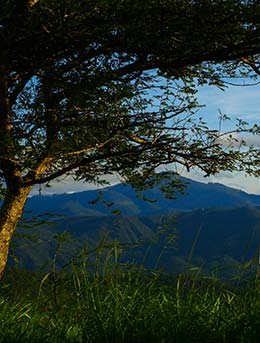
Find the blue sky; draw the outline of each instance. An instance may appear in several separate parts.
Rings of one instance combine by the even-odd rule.
[[[200,89],[198,95],[199,102],[206,105],[201,111],[201,113],[206,119],[210,127],[218,129],[218,120],[219,110],[233,119],[239,118],[244,120],[251,124],[257,123],[256,124],[260,125],[260,84],[258,85],[240,87],[242,86],[230,86],[223,91],[215,87],[209,87],[207,86]],[[260,194],[260,180],[254,177],[246,176],[240,173],[221,173],[216,176],[205,179],[200,171],[193,171],[189,174],[184,174],[188,177],[205,182],[219,182],[232,187],[241,189],[253,194]],[[260,145],[260,137],[253,136],[250,140],[257,145]],[[224,125],[223,129],[229,130],[232,126],[232,121],[222,124]]]
[[[224,91],[221,90],[213,86],[205,86],[200,88],[197,95],[200,103],[205,105],[198,114],[198,116],[203,116],[211,128],[218,129],[219,121],[219,110],[223,113],[234,119],[239,118],[244,120],[251,124],[255,123],[260,125],[260,85],[253,86],[247,86],[243,87],[239,86],[230,86]],[[183,170],[183,175],[198,181],[207,182],[219,182],[232,187],[244,190],[249,193],[260,194],[260,180],[256,178],[244,175],[236,172],[230,173],[221,173],[214,177],[204,178],[203,174],[198,170],[194,170],[188,174]],[[59,182],[53,182],[51,188],[46,189],[42,185],[42,193],[50,194],[53,193],[76,192],[95,188],[95,186],[80,182],[75,182],[71,179],[63,180],[62,178]],[[231,127],[231,122],[224,123],[223,129],[229,130]],[[260,146],[260,137],[254,137],[254,143]],[[110,179],[112,184],[118,182],[118,179],[115,177]],[[40,187],[36,187],[33,193],[37,193],[39,188]]]

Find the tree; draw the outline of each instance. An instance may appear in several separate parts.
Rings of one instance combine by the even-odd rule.
[[[254,148],[238,150],[235,145],[223,146],[218,130],[209,130],[203,121],[193,119],[198,105],[195,98],[196,85],[208,83],[223,87],[222,76],[248,73],[252,66],[241,68],[245,59],[257,55],[260,51],[259,25],[260,7],[255,1],[207,1],[149,0],[142,2],[135,0],[84,0],[78,1],[62,0],[7,0],[1,1],[0,30],[0,174],[4,199],[0,213],[0,275],[4,272],[11,238],[21,217],[26,200],[34,185],[47,183],[62,175],[72,175],[79,180],[102,182],[103,175],[116,172],[137,186],[151,181],[157,167],[164,164],[177,163],[188,168],[198,166],[208,175],[224,170],[239,169],[258,174],[257,152]],[[239,126],[238,131],[244,130],[257,133],[259,127],[249,129]]]

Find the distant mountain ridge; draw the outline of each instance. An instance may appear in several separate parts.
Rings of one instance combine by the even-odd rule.
[[[147,268],[153,268],[158,257],[164,251],[158,267],[168,272],[173,273],[186,271],[190,268],[203,267],[208,273],[217,266],[223,266],[227,271],[221,272],[221,276],[230,276],[244,271],[244,264],[251,260],[256,271],[256,256],[260,247],[260,196],[251,194],[216,183],[210,183],[206,184],[183,178],[183,182],[189,183],[184,195],[178,194],[175,200],[165,199],[158,186],[153,189],[143,192],[146,197],[158,200],[154,202],[145,201],[140,197],[136,197],[136,192],[128,185],[124,186],[120,184],[103,189],[103,195],[98,202],[94,201],[100,196],[98,189],[71,194],[63,194],[48,196],[35,196],[29,199],[26,208],[27,223],[29,227],[19,227],[12,243],[14,254],[20,258],[22,267],[37,270],[44,265],[47,270],[51,263],[57,242],[55,236],[65,231],[71,234],[76,241],[65,243],[64,248],[57,258],[58,267],[65,265],[69,259],[79,253],[85,241],[90,250],[98,246],[103,238],[108,242],[117,241],[124,245],[131,247],[124,256],[125,261],[135,260],[140,264],[149,249],[149,253],[145,261]],[[41,217],[54,221],[53,225],[44,222],[36,228],[30,221],[32,216],[45,213],[54,214],[48,219],[48,215]]]
[[[32,211],[32,213],[38,213],[45,212],[79,216],[98,216],[111,215],[112,212],[118,210],[123,214],[132,215],[169,213],[173,211],[183,211],[204,208],[231,208],[245,206],[260,206],[260,195],[249,194],[243,191],[228,187],[218,183],[210,183],[206,184],[181,177],[182,181],[186,184],[185,194],[176,194],[176,199],[172,200],[166,199],[157,186],[150,190],[144,192],[145,196],[152,199],[156,199],[156,202],[145,201],[137,195],[134,189],[129,185],[124,185],[120,184],[102,189],[103,197],[93,205],[92,203],[100,196],[99,190],[92,190],[79,192],[71,194],[62,194],[43,196],[38,195],[29,198],[26,207],[26,211]]]

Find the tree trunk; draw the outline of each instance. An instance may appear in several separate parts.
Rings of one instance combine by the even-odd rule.
[[[4,272],[6,266],[11,239],[13,234],[20,219],[22,215],[25,204],[28,196],[32,188],[31,186],[29,187],[20,188],[14,193],[8,190],[1,208],[0,213],[0,280]]]

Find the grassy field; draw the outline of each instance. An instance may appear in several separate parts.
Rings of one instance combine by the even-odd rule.
[[[260,282],[256,276],[244,287],[228,286],[213,278],[207,278],[200,275],[187,276],[181,274],[177,277],[170,279],[155,272],[150,272],[134,265],[129,268],[119,263],[116,246],[101,262],[100,256],[96,260],[96,268],[94,273],[87,272],[87,256],[85,255],[73,260],[69,266],[60,272],[53,271],[44,275],[13,270],[7,273],[5,279],[1,281],[0,304],[0,342],[10,343],[39,342],[63,343],[70,342],[127,342],[131,343],[140,342],[174,342],[178,343],[193,342],[208,343],[256,342],[260,342]],[[114,260],[113,267],[110,260]]]

